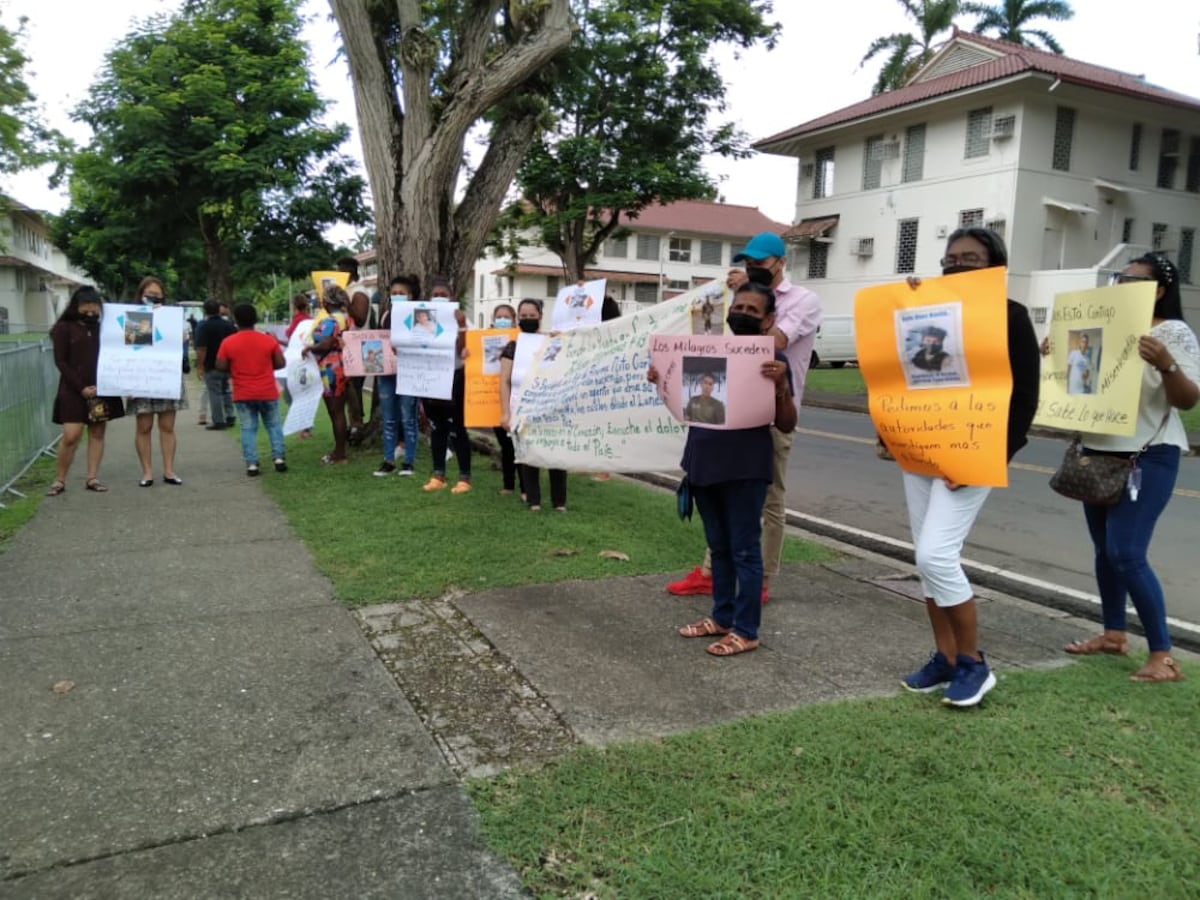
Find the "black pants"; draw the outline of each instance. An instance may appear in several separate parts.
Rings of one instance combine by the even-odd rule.
[[[452,445],[457,461],[461,480],[469,480],[471,476],[471,447],[468,433],[463,423],[463,415],[465,392],[464,369],[455,370],[451,400],[429,399],[423,401],[430,424],[430,439],[434,473],[445,473],[447,448]]]
[[[526,465],[521,465],[521,473],[522,485],[529,506],[541,506],[540,477],[540,468]],[[558,469],[548,469],[552,505],[556,508],[566,507],[567,483],[567,471]]]
[[[493,431],[500,449],[503,489],[511,491],[515,489],[519,472],[515,460],[515,449],[511,437],[507,431],[500,427],[495,427]]]

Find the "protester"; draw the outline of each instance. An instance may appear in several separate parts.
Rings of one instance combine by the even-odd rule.
[[[66,491],[66,480],[86,425],[88,437],[86,456],[85,489],[102,494],[109,489],[97,479],[103,455],[106,421],[123,416],[124,412],[120,397],[98,397],[96,385],[100,338],[101,296],[92,286],[81,286],[74,291],[67,306],[49,333],[60,378],[52,413],[52,421],[63,426],[63,434],[56,458],[56,476],[46,496],[57,496]],[[94,414],[89,414],[89,406],[99,407]]]
[[[348,298],[344,289],[331,284],[325,290],[322,300],[322,309],[315,321],[310,344],[303,348],[302,356],[312,355],[316,360],[322,380],[324,402],[334,432],[334,450],[320,458],[322,465],[336,465],[347,463],[346,452],[347,428],[345,413],[345,396],[347,381],[344,371],[341,350],[341,335],[347,329],[349,320],[346,311]]]
[[[354,257],[343,257],[336,261],[337,270],[349,274],[349,282],[345,289],[348,299],[345,311],[349,322],[344,330],[372,327],[372,311],[369,290],[360,282],[358,262]],[[348,417],[348,442],[356,446],[361,442],[364,424],[364,398],[365,376],[348,376],[346,380],[345,405]]]
[[[260,474],[257,443],[257,437],[260,417],[268,436],[274,468],[278,472],[286,472],[285,449],[278,401],[279,391],[274,375],[275,370],[284,367],[284,358],[276,339],[270,335],[256,331],[257,313],[253,304],[241,303],[234,308],[234,318],[239,331],[221,343],[215,364],[219,370],[230,373],[232,380],[232,392],[241,425],[241,444],[247,475],[252,477]]]
[[[234,423],[236,416],[228,373],[220,370],[215,366],[221,344],[227,338],[236,333],[236,327],[220,315],[221,304],[210,298],[204,304],[205,319],[198,328],[196,347],[196,365],[197,377],[203,381],[210,405],[211,422],[205,426],[207,430],[224,430]]]
[[[151,487],[154,482],[151,447],[154,424],[157,417],[160,448],[163,464],[163,482],[175,486],[183,485],[183,481],[175,471],[176,440],[175,425],[177,411],[188,407],[182,370],[180,376],[180,391],[178,400],[155,398],[130,397],[125,411],[136,416],[135,450],[142,470],[141,487]],[[141,281],[136,292],[138,302],[158,308],[165,302],[165,287],[160,278],[149,276]]]
[[[506,428],[497,426],[492,430],[500,448],[502,483],[501,495],[511,495],[516,488],[518,467],[515,462],[515,449],[510,435]],[[499,304],[493,310],[491,327],[497,329],[510,329],[516,325],[516,310],[510,304]],[[502,360],[501,365],[502,371],[504,364]]]
[[[511,432],[512,397],[523,381],[526,373],[515,366],[517,341],[511,341],[503,350],[501,356],[501,401],[502,415],[501,428]],[[527,503],[530,511],[541,511],[541,494],[540,471],[538,467],[522,464],[519,473],[523,494],[522,499]],[[517,315],[517,325],[524,334],[537,334],[540,330],[543,309],[541,300],[525,299],[518,304]],[[556,511],[566,512],[567,492],[567,472],[560,469],[550,469],[548,473],[552,505]]]
[[[685,638],[718,637],[706,652],[721,657],[737,655],[757,649],[762,610],[763,562],[761,539],[763,510],[768,486],[774,476],[774,445],[771,428],[790,435],[796,424],[796,409],[792,394],[790,365],[785,354],[776,351],[773,361],[762,363],[763,389],[770,383],[776,396],[773,424],[741,429],[689,427],[681,465],[691,494],[700,513],[711,558],[713,606],[710,616],[680,628],[678,633]],[[759,283],[747,283],[734,294],[727,319],[729,330],[736,335],[771,334],[775,326],[776,302],[773,290]],[[660,375],[652,365],[648,370],[648,380],[657,384]]]
[[[376,375],[375,384],[382,415],[383,462],[373,474],[380,477],[385,477],[393,472],[405,477],[413,475],[418,441],[419,416],[416,396],[397,395],[397,375]],[[389,284],[389,301],[380,312],[379,329],[390,330],[392,317],[391,302],[419,301],[420,297],[419,283],[415,277],[401,275],[393,278]],[[401,428],[403,433],[403,462],[397,471],[395,461],[398,439],[398,432]]]
[[[430,481],[422,487],[428,493],[446,488],[446,449],[452,444],[460,476],[450,493],[461,494],[471,491],[471,443],[464,421],[465,393],[465,315],[457,309],[455,315],[458,331],[455,348],[455,368],[453,378],[451,399],[426,398],[422,401],[429,419],[431,452],[433,460],[433,472]],[[435,276],[430,283],[430,300],[451,301],[450,285],[446,279]]]
[[[1066,652],[1080,656],[1101,653],[1126,655],[1129,648],[1126,623],[1126,598],[1131,598],[1144,630],[1149,648],[1149,659],[1130,679],[1137,682],[1178,682],[1184,677],[1171,651],[1163,589],[1146,556],[1155,526],[1172,495],[1179,470],[1181,453],[1187,453],[1190,445],[1178,411],[1192,409],[1200,399],[1200,345],[1195,334],[1183,320],[1179,269],[1162,254],[1148,253],[1132,261],[1116,279],[1121,282],[1153,281],[1157,286],[1151,331],[1137,342],[1138,355],[1144,362],[1135,434],[1127,437],[1095,434],[1085,435],[1084,453],[1128,458],[1138,453],[1134,477],[1141,482],[1123,491],[1116,506],[1084,505],[1084,514],[1095,551],[1095,573],[1101,599],[1104,631],[1101,635],[1066,645]]]
[[[820,300],[814,292],[789,282],[784,276],[786,246],[779,236],[769,231],[754,236],[734,258],[734,262],[744,262],[745,270],[730,269],[725,282],[731,291],[737,291],[743,279],[771,288],[776,296],[775,322],[772,332],[778,350],[786,356],[793,379],[794,401],[798,415],[816,334],[821,321]],[[791,433],[775,429],[771,433],[774,449],[774,472],[764,507],[763,540],[764,573],[762,603],[769,601],[769,580],[779,574],[786,518],[786,473],[793,439]],[[710,554],[706,552],[704,562],[681,580],[668,585],[666,590],[675,595],[708,594],[712,589]]]
[[[902,684],[910,691],[929,692],[944,688],[943,703],[961,707],[977,705],[997,682],[978,646],[977,612],[974,594],[961,565],[961,549],[991,489],[956,483],[949,479],[903,472],[903,480],[917,567],[936,648],[923,668],[903,678]],[[1027,434],[1037,408],[1040,371],[1037,340],[1025,306],[1008,299],[1006,339],[1013,384],[1007,426],[1007,460],[1027,443]],[[1002,239],[990,230],[974,227],[953,231],[941,263],[943,276],[1007,264],[1007,252]],[[921,280],[910,277],[909,284],[915,289]]]
[[[285,331],[285,338],[290,339],[297,326],[302,322],[311,319],[310,308],[310,301],[308,295],[300,291],[292,297],[291,304],[293,314],[289,323]]]

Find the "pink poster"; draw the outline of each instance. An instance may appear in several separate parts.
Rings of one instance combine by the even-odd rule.
[[[775,417],[775,395],[773,382],[762,374],[762,364],[774,360],[774,339],[768,336],[706,336],[652,335],[650,341],[650,362],[659,372],[658,391],[664,403],[676,419],[688,425],[719,429],[741,429],[770,424]]]
[[[343,347],[342,356],[345,372],[348,376],[391,375],[396,374],[396,364],[395,353],[390,341],[390,332],[386,330],[351,330],[342,333]]]

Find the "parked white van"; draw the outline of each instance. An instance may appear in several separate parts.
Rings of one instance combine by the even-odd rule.
[[[856,362],[857,358],[853,316],[835,316],[824,318],[817,332],[810,367],[814,367],[821,363],[827,363],[834,368],[842,368],[848,362]]]

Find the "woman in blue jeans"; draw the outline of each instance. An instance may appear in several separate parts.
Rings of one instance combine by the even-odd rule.
[[[1147,254],[1131,262],[1114,280],[1121,283],[1149,281],[1157,284],[1151,331],[1139,339],[1138,354],[1144,362],[1136,431],[1133,436],[1087,435],[1084,442],[1085,453],[1130,457],[1144,447],[1136,462],[1137,472],[1115,506],[1084,505],[1085,518],[1095,549],[1095,571],[1102,604],[1103,634],[1066,645],[1065,651],[1074,655],[1127,654],[1126,597],[1131,599],[1144,629],[1150,653],[1147,662],[1130,677],[1135,682],[1182,681],[1183,675],[1171,652],[1163,590],[1146,556],[1155,524],[1172,496],[1182,454],[1189,446],[1178,409],[1191,409],[1200,398],[1200,342],[1183,320],[1178,270],[1164,255]]]
[[[710,616],[678,629],[684,638],[717,637],[706,649],[709,654],[720,657],[737,655],[757,649],[762,607],[761,599],[764,573],[761,549],[761,520],[767,489],[774,475],[774,445],[769,425],[729,430],[689,426],[682,464],[703,524],[711,555],[713,608]],[[775,294],[770,288],[750,282],[736,290],[726,322],[734,335],[749,336],[766,334],[775,324]],[[791,372],[785,357],[777,352],[771,361],[762,363],[763,390],[773,389],[775,397],[774,426],[785,434],[794,431],[797,413],[792,399]],[[660,375],[652,365],[646,377],[656,384]]]
[[[400,476],[413,476],[418,440],[419,417],[416,396],[396,395],[397,377],[393,375],[376,376],[375,383],[382,414],[383,462],[373,474],[378,477],[386,477],[394,472]],[[419,285],[413,276],[396,276],[390,281],[388,302],[383,305],[379,320],[379,329],[391,330],[391,301],[419,301]],[[404,457],[399,470],[395,464],[398,434],[402,427],[404,438]]]

